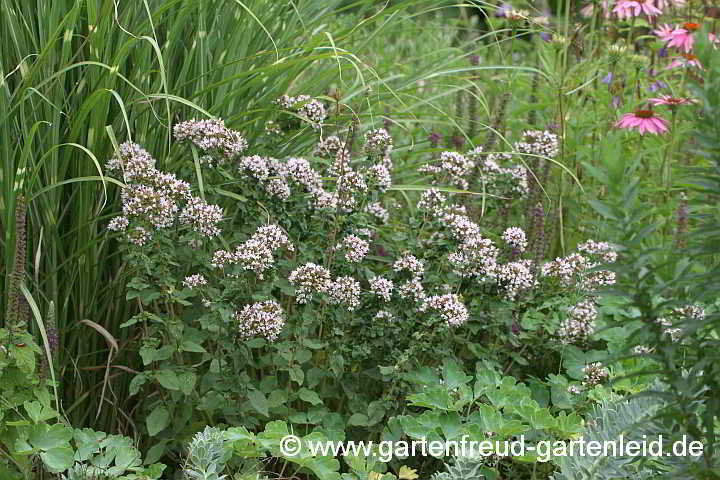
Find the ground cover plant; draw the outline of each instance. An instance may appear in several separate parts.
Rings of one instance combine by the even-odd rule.
[[[3,320],[0,326],[0,479],[224,479],[289,478],[325,480],[719,478],[720,397],[718,363],[718,174],[720,167],[720,42],[715,34],[719,8],[698,0],[525,3],[445,2],[148,0],[140,2],[0,2],[2,54],[2,171]],[[317,441],[514,440],[567,446],[575,440],[637,440],[664,435],[661,456],[506,455],[475,456],[387,454],[313,454],[310,445]],[[668,446],[678,439],[703,445],[698,455],[676,455]],[[300,453],[289,456],[282,439],[293,434]]]

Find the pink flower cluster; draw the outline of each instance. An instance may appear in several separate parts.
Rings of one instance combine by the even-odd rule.
[[[215,268],[226,268],[238,264],[242,269],[254,272],[260,279],[264,279],[264,272],[274,265],[274,252],[282,247],[294,252],[294,247],[283,230],[278,225],[266,225],[258,228],[250,238],[242,244],[236,247],[233,252],[219,250],[214,253],[211,264]]]
[[[267,300],[245,306],[241,311],[234,314],[233,319],[237,322],[240,338],[247,339],[257,336],[263,337],[272,342],[278,337],[285,323],[284,313],[279,303],[274,300]]]
[[[173,128],[173,132],[176,140],[180,142],[189,141],[202,150],[207,153],[220,155],[220,161],[234,158],[247,149],[248,145],[247,141],[239,132],[229,129],[225,126],[224,120],[220,119],[197,120],[193,119],[176,124]]]
[[[218,206],[209,204],[199,198],[192,196],[189,184],[172,174],[161,172],[155,168],[155,161],[149,153],[136,144],[127,142],[119,146],[118,151],[106,164],[107,172],[121,176],[127,183],[121,194],[122,206],[122,215],[112,219],[108,226],[109,231],[126,232],[126,237],[129,242],[140,246],[150,241],[152,237],[152,231],[168,228],[177,223],[188,226],[193,231],[204,237],[213,237],[219,235],[221,231],[218,225],[223,218],[223,210]]]

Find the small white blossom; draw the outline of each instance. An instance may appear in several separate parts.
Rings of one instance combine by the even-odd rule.
[[[371,293],[381,298],[386,302],[389,302],[391,299],[392,291],[394,286],[393,281],[379,276],[375,277],[369,281],[370,285]]]
[[[465,305],[463,304],[458,295],[452,294],[446,294],[428,297],[418,309],[423,312],[430,310],[437,312],[446,324],[450,327],[454,327],[462,325],[468,321],[469,317],[469,313]]]
[[[233,317],[238,324],[240,338],[247,339],[257,336],[261,336],[272,342],[276,339],[285,324],[284,313],[279,303],[274,300],[267,300],[244,306],[242,311],[235,313]]]
[[[347,276],[343,276],[335,279],[332,283],[329,290],[330,302],[334,304],[341,304],[345,305],[348,311],[354,311],[360,304],[360,296],[361,288],[359,283],[354,278]]]
[[[289,282],[296,288],[296,302],[302,304],[307,303],[311,300],[314,293],[326,293],[330,288],[332,283],[330,273],[327,269],[311,262],[297,268],[291,272],[288,278]]]
[[[207,281],[203,275],[198,274],[194,274],[185,278],[183,282],[183,286],[191,289],[196,287],[201,286],[207,285]]]

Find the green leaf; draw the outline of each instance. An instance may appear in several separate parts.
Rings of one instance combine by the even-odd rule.
[[[155,436],[163,430],[169,425],[170,416],[168,411],[165,406],[160,405],[160,406],[155,407],[146,420],[147,431],[150,436]]]
[[[347,421],[347,426],[366,426],[368,422],[368,418],[367,415],[360,413],[356,413],[351,415]]]
[[[175,371],[168,369],[163,369],[155,372],[155,377],[161,385],[165,388],[169,390],[180,390],[180,381]]]
[[[62,472],[70,468],[73,464],[73,449],[69,446],[64,447],[57,447],[40,453],[40,457],[48,470],[52,473],[57,473]]]
[[[183,341],[180,347],[180,351],[199,353],[207,353],[206,349],[199,344],[193,341],[189,340],[183,340]]]
[[[89,459],[94,454],[100,451],[100,443],[107,435],[103,432],[96,432],[88,428],[76,429],[73,434],[76,447],[74,458],[75,462],[83,462]]]
[[[443,374],[446,388],[449,390],[453,390],[458,387],[467,383],[472,380],[471,376],[465,374],[463,370],[456,362],[450,360],[444,362],[443,369]]]
[[[57,412],[51,408],[43,405],[37,401],[26,401],[23,405],[30,418],[34,423],[38,423],[43,422],[56,417],[57,416]]]
[[[141,373],[132,378],[129,387],[129,395],[132,396],[137,394],[142,386],[148,381],[149,377],[146,373]]]
[[[195,386],[197,379],[196,374],[191,372],[183,372],[178,377],[180,388],[183,394],[187,395],[191,394]]]
[[[249,401],[253,408],[264,416],[269,417],[269,404],[267,399],[263,392],[256,390],[250,390],[247,395]]]
[[[68,446],[73,436],[73,429],[63,424],[56,424],[49,426],[46,424],[37,424],[30,428],[28,440],[35,449],[46,450]]]
[[[317,393],[306,388],[302,388],[299,392],[299,398],[306,402],[307,402],[313,405],[318,405],[323,403]]]

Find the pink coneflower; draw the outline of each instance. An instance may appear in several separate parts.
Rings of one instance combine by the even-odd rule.
[[[694,44],[694,40],[693,33],[701,26],[696,23],[688,22],[683,24],[682,28],[677,28],[669,34],[668,43],[668,47],[676,47],[683,50],[687,53],[691,51]]]
[[[668,131],[668,122],[659,116],[656,116],[652,110],[637,110],[634,112],[625,114],[615,125],[617,128],[632,129],[637,129],[642,136],[646,132],[657,135],[665,133]]]
[[[651,18],[662,13],[662,11],[653,5],[653,0],[642,0],[638,1],[632,0],[620,0],[613,10],[617,15],[619,19],[627,19],[638,16],[642,13]]]
[[[650,98],[649,101],[653,106],[665,105],[673,109],[680,105],[684,105],[694,103],[696,103],[696,100],[687,98],[678,98],[667,95],[661,95],[656,98]]]
[[[681,56],[674,58],[670,64],[666,69],[670,69],[680,67],[688,67],[692,66],[702,70],[703,68],[701,64],[697,59],[696,55],[685,53],[681,53]]]
[[[661,40],[666,41],[670,41],[672,37],[672,34],[675,29],[676,28],[667,24],[662,24],[664,25],[659,25],[657,29],[653,30],[653,33],[658,36]]]

